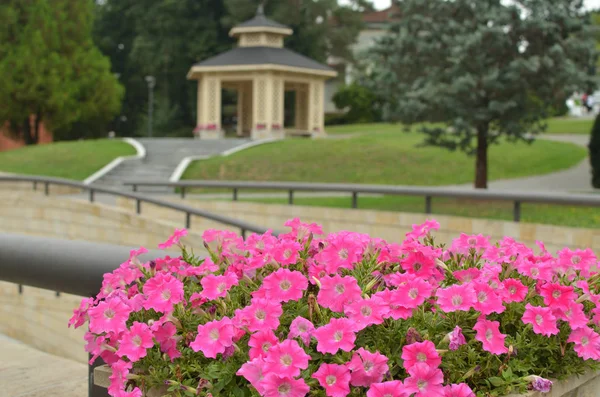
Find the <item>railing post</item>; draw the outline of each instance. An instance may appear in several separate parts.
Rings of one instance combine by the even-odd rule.
[[[56,297],[60,297],[60,291],[55,291],[55,295]]]
[[[430,196],[426,196],[425,199],[425,213],[427,214],[431,214],[432,212],[432,197]]]
[[[358,204],[357,201],[358,197],[358,193],[356,192],[352,192],[352,208],[355,209],[356,209]]]
[[[289,190],[288,195],[288,203],[289,205],[293,205],[293,201],[294,199],[293,192],[294,194],[293,190]]]
[[[141,201],[140,199],[136,199],[136,212],[137,214],[141,214]]]
[[[90,189],[89,194],[89,200],[90,202],[94,202],[94,190],[92,189]]]
[[[241,234],[242,238],[244,238],[245,240],[246,236],[246,229],[242,228],[241,230]]]
[[[237,201],[238,199],[238,190],[239,189],[235,188],[233,190],[233,201]]]
[[[19,295],[22,295],[23,293],[23,286],[24,285],[20,284],[18,286],[18,291]]]
[[[137,185],[135,184],[132,185],[132,190],[133,192],[137,192]]]
[[[186,229],[189,229],[191,226],[191,213],[187,212],[186,213],[186,220],[185,225],[186,223]]]
[[[181,188],[181,199],[184,199],[185,197],[185,191],[186,189],[183,185]]]
[[[94,363],[90,364],[88,362],[88,397],[109,397],[107,389],[94,385],[94,368],[106,364],[99,356]],[[89,353],[89,360],[91,360],[93,356]]]
[[[47,182],[44,183],[45,187],[45,195],[48,196],[49,194],[49,183]]]
[[[37,182],[34,181],[33,184],[33,190],[36,191],[37,191]]]
[[[514,222],[520,222],[521,214],[521,205],[520,201],[516,201],[514,202],[513,213],[513,218]]]

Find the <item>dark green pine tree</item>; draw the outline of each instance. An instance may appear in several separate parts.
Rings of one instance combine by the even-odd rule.
[[[486,188],[488,179],[487,156],[489,146],[502,140],[532,140],[532,136],[545,128],[544,120],[550,115],[559,98],[564,98],[565,94],[589,89],[594,80],[590,70],[595,61],[595,38],[581,0],[527,0],[516,2],[504,2],[497,0],[404,0],[400,2],[402,19],[373,51],[373,71],[365,80],[384,100],[384,118],[408,124],[427,121],[442,123],[441,127],[421,129],[426,135],[426,143],[475,154],[475,188]]]
[[[122,94],[122,88],[110,70],[110,63],[94,45],[91,34],[93,11],[93,2],[72,2],[68,0],[6,0],[0,7],[0,76],[0,126],[8,122],[11,132],[25,140],[29,144],[37,143],[39,136],[39,127],[42,122],[60,139],[60,131],[68,128],[76,122],[91,120],[101,124],[107,122],[119,111]],[[35,120],[30,126],[29,117]]]

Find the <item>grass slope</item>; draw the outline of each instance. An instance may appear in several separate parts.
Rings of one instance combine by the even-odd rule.
[[[117,140],[105,140],[95,140],[60,142],[50,144],[30,146],[0,153],[0,171],[4,172],[59,177],[77,180],[83,180],[119,156],[133,155],[137,152],[130,144]]]
[[[347,125],[346,129],[355,128],[379,133],[355,135],[347,138],[320,140],[290,139],[249,149],[228,157],[218,157],[194,162],[186,171],[183,179],[203,179],[277,181],[334,182],[408,185],[441,185],[471,183],[473,179],[475,159],[460,152],[454,152],[434,147],[418,147],[423,138],[418,134],[390,131],[380,125],[357,127]],[[584,159],[586,152],[584,148],[568,144],[539,140],[530,145],[506,143],[493,146],[489,153],[490,180],[544,174],[571,167]]]

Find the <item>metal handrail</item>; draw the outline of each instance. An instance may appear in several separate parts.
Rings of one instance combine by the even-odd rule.
[[[268,190],[288,190],[288,204],[293,205],[294,191],[329,192],[343,192],[352,194],[352,208],[358,208],[358,193],[406,196],[421,196],[425,198],[425,213],[432,214],[432,198],[449,198],[508,201],[513,202],[513,220],[518,223],[521,218],[521,203],[537,203],[581,206],[600,207],[600,195],[588,194],[561,194],[541,192],[525,192],[503,191],[477,190],[437,187],[407,186],[356,184],[330,183],[271,182],[237,181],[220,181],[192,180],[188,181],[166,182],[128,181],[124,185],[132,186],[134,192],[141,186],[158,186],[179,188],[183,199],[188,188],[225,188],[233,190],[233,200],[237,201],[239,189]]]
[[[130,248],[122,246],[42,237],[0,233],[0,280],[18,284],[18,293],[23,293],[22,285],[26,285],[54,291],[61,292],[88,297],[95,296],[100,290],[104,274],[112,271],[129,258]],[[93,364],[88,366],[89,383],[88,388],[88,397],[108,397],[107,390],[94,385],[93,379],[94,367],[105,364],[99,359]],[[165,256],[166,252],[158,251],[151,251],[145,254],[140,255],[140,260],[147,261]]]
[[[247,232],[264,233],[269,229],[233,218],[217,214],[190,206],[150,197],[140,194],[133,193],[92,185],[88,185],[75,181],[67,179],[50,177],[17,175],[1,175],[0,182],[32,182],[34,190],[37,190],[37,185],[41,183],[44,187],[44,192],[46,196],[50,194],[50,185],[56,185],[65,186],[80,189],[89,192],[89,201],[94,202],[96,193],[107,194],[131,199],[136,201],[136,213],[141,214],[141,203],[147,203],[185,213],[185,228],[191,228],[191,216],[197,216],[240,229],[241,235],[245,237]]]

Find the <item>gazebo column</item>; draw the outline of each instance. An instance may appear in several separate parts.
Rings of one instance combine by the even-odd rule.
[[[221,125],[221,81],[219,77],[213,76],[204,76],[200,82],[198,102],[199,100],[198,123],[199,135],[201,139],[222,139],[224,135]]]
[[[309,83],[308,100],[308,128],[312,135],[324,135],[324,79],[314,79]]]
[[[284,124],[284,108],[285,86],[283,77],[279,75],[272,75],[271,92],[271,105],[272,109],[271,114],[271,137],[281,139],[285,137]]]
[[[250,137],[254,140],[283,137],[283,111],[279,105],[283,106],[283,84],[280,78],[270,73],[256,75],[253,80],[253,126]]]
[[[245,93],[246,87],[243,82],[238,85],[237,92],[237,123],[236,130],[237,136],[243,136],[245,121],[245,114],[244,110],[246,106],[244,102],[245,98]]]

